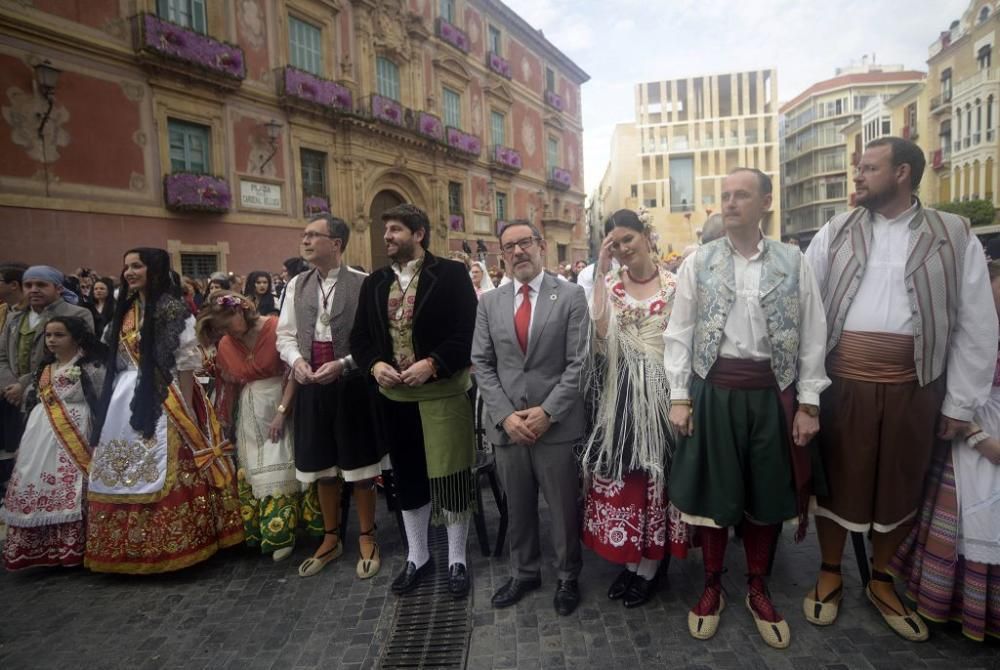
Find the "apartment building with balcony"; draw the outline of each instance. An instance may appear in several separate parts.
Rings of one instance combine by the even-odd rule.
[[[427,210],[432,223],[431,248],[439,253],[482,242],[496,262],[496,226],[512,218],[532,218],[549,242],[549,263],[586,257],[580,88],[589,76],[527,22],[498,0],[148,0],[112,1],[67,0],[60,2],[0,2],[0,81],[4,95],[0,125],[0,246],[6,259],[116,272],[125,248],[141,245],[168,248],[178,271],[199,277],[216,270],[278,269],[282,260],[297,253],[304,216],[327,210],[349,222],[353,232],[347,251],[347,262],[370,268],[386,263],[380,213],[404,200]]]
[[[998,108],[1000,101],[1000,70],[993,63],[1000,26],[1000,10],[996,2],[978,0],[970,3],[960,19],[953,21],[948,30],[942,31],[929,49],[928,68],[929,107],[931,134],[936,141],[930,157],[929,164],[939,202],[976,199],[992,200],[995,207],[1000,205],[996,168],[1000,141],[997,136]]]
[[[805,246],[823,224],[849,207],[849,186],[852,165],[842,132],[845,127],[860,119],[863,111],[874,100],[885,101],[924,79],[925,73],[905,70],[901,65],[878,65],[865,63],[860,66],[838,69],[833,78],[814,84],[794,98],[781,106],[782,124],[781,164],[783,208],[782,235],[796,237]]]
[[[679,250],[697,240],[697,232],[710,213],[719,210],[723,177],[736,167],[756,167],[775,180],[774,204],[762,227],[769,237],[777,237],[782,199],[777,191],[778,151],[777,76],[773,68],[640,83],[635,86],[635,123],[617,125],[612,142],[612,157],[596,195],[598,210],[606,214],[623,207],[648,209],[661,238],[663,250]]]

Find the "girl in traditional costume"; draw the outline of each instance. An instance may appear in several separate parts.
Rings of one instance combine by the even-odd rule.
[[[296,478],[292,432],[288,421],[296,391],[296,383],[279,357],[276,341],[277,316],[260,316],[250,300],[231,291],[215,291],[203,302],[196,325],[197,336],[204,347],[216,345],[215,369],[222,383],[218,387],[220,412],[232,427],[240,466],[238,477],[241,508],[247,545],[260,547],[262,553],[271,553],[275,562],[286,558],[293,552],[296,527],[312,518],[319,526],[313,530],[321,534],[323,529],[319,514],[309,512],[317,509],[318,501],[302,511],[302,486]]]
[[[928,475],[923,506],[909,535],[900,546],[889,569],[905,583],[907,597],[916,603],[918,613],[927,620],[938,622],[955,621],[961,624],[963,635],[980,642],[988,635],[1000,639],[1000,356],[998,352],[992,391],[977,410],[967,435],[938,449]],[[1000,260],[989,263],[989,273],[998,314],[1000,318]]]
[[[89,510],[85,566],[98,572],[157,573],[181,569],[207,559],[221,548],[237,544],[244,539],[235,479],[216,416],[192,376],[201,365],[192,316],[180,298],[180,286],[171,279],[168,253],[160,249],[140,248],[126,252],[121,280],[122,292],[108,336],[110,362],[102,399],[106,420],[97,429],[89,483]]]
[[[608,597],[630,608],[647,603],[655,591],[659,563],[670,554],[686,556],[687,535],[678,513],[668,514],[666,483],[672,446],[668,419],[669,391],[663,366],[663,334],[670,316],[676,284],[674,275],[654,262],[655,247],[649,229],[632,210],[618,210],[605,224],[606,237],[600,251],[590,311],[596,334],[594,347],[597,408],[594,429],[584,449],[582,461],[589,483],[585,505],[582,541],[604,559],[626,566],[609,588]],[[620,268],[612,272],[612,259],[619,260]]]
[[[28,419],[4,501],[2,516],[8,527],[3,553],[4,564],[9,571],[44,566],[76,566],[83,563],[85,540],[85,509],[86,481],[91,455],[88,439],[92,419],[99,405],[99,395],[104,379],[103,361],[107,352],[81,318],[54,316],[45,324],[44,337],[47,351],[27,391],[24,406]]]

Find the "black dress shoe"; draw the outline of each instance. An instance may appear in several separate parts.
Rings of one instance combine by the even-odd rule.
[[[636,574],[626,568],[616,578],[609,588],[608,593],[608,598],[612,600],[617,600],[623,598]]]
[[[643,605],[649,601],[655,593],[658,584],[658,580],[655,576],[652,580],[648,580],[636,574],[623,597],[623,603],[626,608],[634,608]]]
[[[416,588],[423,576],[431,572],[433,568],[433,561],[429,558],[426,563],[418,568],[412,561],[407,561],[403,569],[392,582],[391,587],[392,592],[399,594],[406,593]]]
[[[567,616],[573,612],[579,604],[580,596],[578,582],[575,578],[570,580],[559,580],[557,586],[553,602],[555,610],[560,616]]]
[[[515,578],[510,578],[506,584],[496,591],[491,600],[492,604],[494,608],[503,608],[511,606],[518,602],[529,592],[537,589],[541,586],[541,582],[540,578],[528,580],[519,580]]]
[[[459,563],[454,563],[449,568],[448,589],[451,595],[457,598],[464,597],[468,593],[470,586],[470,580],[466,565]]]

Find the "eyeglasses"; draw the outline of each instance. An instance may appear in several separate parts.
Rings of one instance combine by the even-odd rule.
[[[535,243],[540,241],[540,238],[532,237],[528,237],[512,242],[507,243],[501,246],[502,251],[507,254],[513,253],[516,247],[520,247],[520,249],[526,251],[530,249]]]
[[[332,235],[310,231],[307,231],[302,234],[302,240],[313,240],[317,238],[328,238],[333,239]]]

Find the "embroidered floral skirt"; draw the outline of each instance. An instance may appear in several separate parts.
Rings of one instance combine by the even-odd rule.
[[[69,567],[78,566],[83,563],[85,542],[85,522],[80,520],[71,522],[32,527],[24,527],[8,526],[6,537],[3,547],[3,558],[6,569],[12,571],[35,567]]]
[[[655,486],[651,478],[643,471],[635,471],[627,474],[623,481],[613,481],[593,475],[586,497],[582,538],[583,543],[604,559],[620,564],[637,563],[642,559],[662,560],[668,554],[682,558],[686,556],[689,541],[687,525],[682,522],[676,510],[668,504],[664,490]]]
[[[213,487],[195,465],[191,451],[181,441],[180,435],[172,425],[168,427],[168,440],[177,441],[177,477],[169,493],[158,501],[150,503],[128,503],[89,501],[85,566],[94,571],[139,574],[159,573],[183,569],[209,558],[220,549],[238,544],[244,539],[243,524],[235,482],[222,489]]]
[[[963,635],[981,642],[986,634],[1000,639],[1000,566],[969,561],[958,553],[958,504],[951,452],[949,448],[936,455],[927,478],[924,502],[913,528],[898,550],[890,565],[890,570],[905,584],[906,596],[916,603],[919,614],[934,622],[954,621],[961,624]]]
[[[276,550],[294,545],[296,529],[303,529],[308,535],[321,536],[324,530],[321,512],[319,508],[315,482],[307,490],[300,494],[266,496],[261,499],[254,498],[250,485],[246,482],[244,470],[240,468],[238,476],[240,504],[240,510],[243,521],[246,545],[253,547],[260,547],[262,553],[271,553]]]

